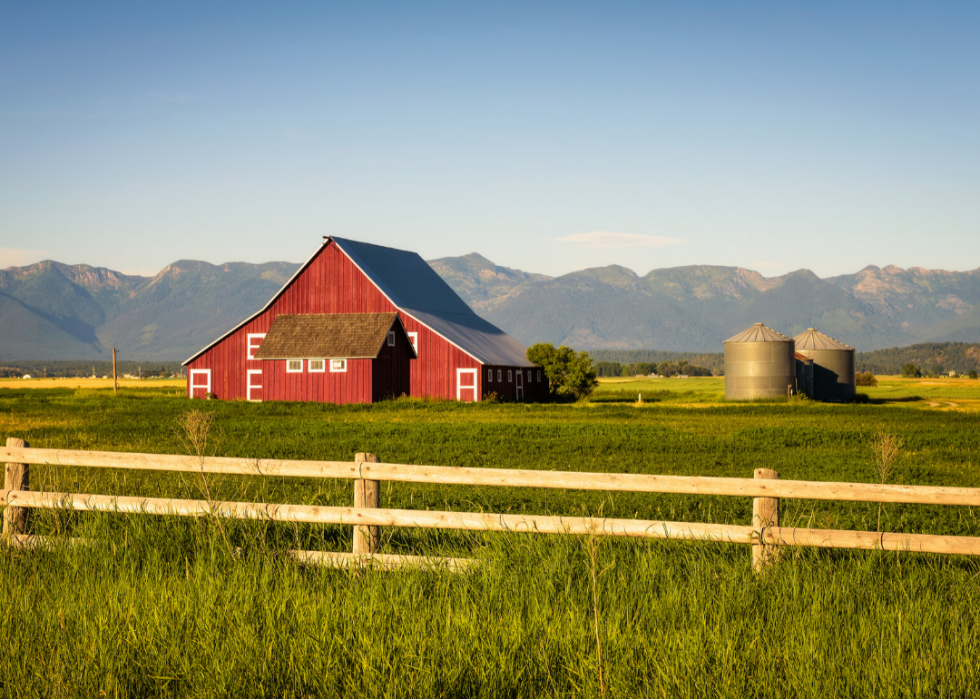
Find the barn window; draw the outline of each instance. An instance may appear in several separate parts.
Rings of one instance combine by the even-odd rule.
[[[255,355],[265,336],[265,333],[249,333],[247,336],[247,360],[255,360]]]
[[[345,372],[347,371],[347,359],[330,359],[330,370],[332,373]]]
[[[500,382],[502,381],[502,370],[497,369],[497,381]]]
[[[488,369],[488,382],[493,382],[493,371],[492,369]]]
[[[542,374],[541,370],[538,370],[537,373],[537,381],[540,382],[542,381]]]
[[[415,351],[417,356],[419,351],[418,340],[418,332],[411,332],[407,333],[411,343]]]
[[[513,379],[512,374],[513,374],[512,370],[508,370],[507,374],[508,378],[508,382],[512,382]]]
[[[387,345],[390,346],[395,346],[395,334],[393,331],[389,331],[387,337]]]
[[[323,373],[325,370],[325,359],[308,359],[308,371],[312,373]]]
[[[287,373],[301,373],[303,370],[303,359],[288,359],[287,362]]]

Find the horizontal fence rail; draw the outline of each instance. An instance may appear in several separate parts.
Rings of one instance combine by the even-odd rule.
[[[0,504],[26,508],[57,509],[155,515],[203,516],[280,522],[526,533],[587,535],[678,540],[689,540],[749,544],[900,551],[970,555],[980,555],[980,537],[973,537],[769,527],[760,531],[750,526],[607,518],[513,515],[373,508],[360,508],[233,502],[22,491],[0,491]]]
[[[374,480],[431,484],[546,488],[555,489],[775,498],[963,506],[980,506],[980,489],[953,487],[782,480],[768,480],[716,477],[574,472],[434,466],[360,462],[310,461],[194,456],[14,448],[0,448],[0,461],[45,465],[75,466],[235,475]]]
[[[582,535],[724,542],[752,545],[753,567],[759,571],[777,560],[779,547],[791,546],[980,555],[980,537],[779,527],[780,498],[960,506],[980,506],[980,489],[921,486],[780,480],[777,472],[757,468],[754,479],[474,468],[380,463],[373,454],[359,453],[353,462],[280,460],[39,449],[31,449],[21,440],[10,438],[6,447],[0,447],[0,462],[7,462],[4,490],[0,490],[0,506],[4,506],[4,531],[9,542],[36,548],[46,544],[25,532],[27,509],[53,509],[342,525],[354,527],[353,554],[294,550],[286,553],[298,561],[351,568],[372,565],[382,568],[424,564],[460,571],[474,564],[473,560],[379,555],[379,527],[398,527],[476,531]],[[379,481],[451,485],[568,489],[754,498],[752,525],[736,525],[627,519],[392,509],[379,507]],[[43,492],[29,490],[29,465],[86,467],[250,476],[345,479],[354,481],[355,507],[316,506]]]

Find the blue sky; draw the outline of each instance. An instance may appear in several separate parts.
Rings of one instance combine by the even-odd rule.
[[[5,3],[0,9],[0,268],[47,258],[149,274],[180,258],[229,261],[305,260],[327,233],[414,250],[428,259],[477,251],[501,265],[556,275],[589,266],[620,264],[643,274],[653,268],[695,264],[740,265],[773,275],[805,267],[824,277],[888,264],[962,270],[980,267],[980,7],[977,3],[412,3],[38,3]]]

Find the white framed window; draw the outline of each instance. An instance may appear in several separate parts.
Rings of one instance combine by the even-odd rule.
[[[542,374],[541,370],[538,370],[537,373],[537,381],[540,382],[542,381]]]
[[[528,370],[527,373],[527,379],[528,383],[531,383],[532,381],[532,374],[531,370]]]
[[[497,372],[497,381],[500,382],[502,381],[502,370],[498,369]]]
[[[311,373],[325,373],[325,359],[308,359],[307,361],[308,371]]]
[[[507,374],[507,378],[508,382],[512,382],[513,380],[513,371],[508,369]]]
[[[491,383],[493,382],[493,371],[492,369],[488,369],[488,382]]]
[[[247,360],[255,360],[255,355],[266,335],[265,333],[249,333],[247,336]]]
[[[417,356],[418,356],[419,351],[418,336],[418,332],[408,332],[407,334],[414,349]]]
[[[330,359],[330,373],[342,373],[347,371],[347,359]]]
[[[206,398],[212,393],[211,386],[211,369],[191,369],[190,374],[189,397],[194,398]]]
[[[303,359],[288,359],[286,363],[286,369],[287,373],[302,373],[303,369]]]
[[[246,400],[250,402],[261,402],[262,390],[262,369],[255,370],[249,369],[247,372],[247,391]]]
[[[387,335],[387,345],[392,347],[395,346],[395,331],[389,331]]]

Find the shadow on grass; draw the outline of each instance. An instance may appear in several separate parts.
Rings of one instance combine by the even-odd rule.
[[[909,403],[920,402],[924,400],[921,396],[885,397],[874,398],[862,393],[857,393],[852,402],[858,404],[881,405],[897,403]]]

